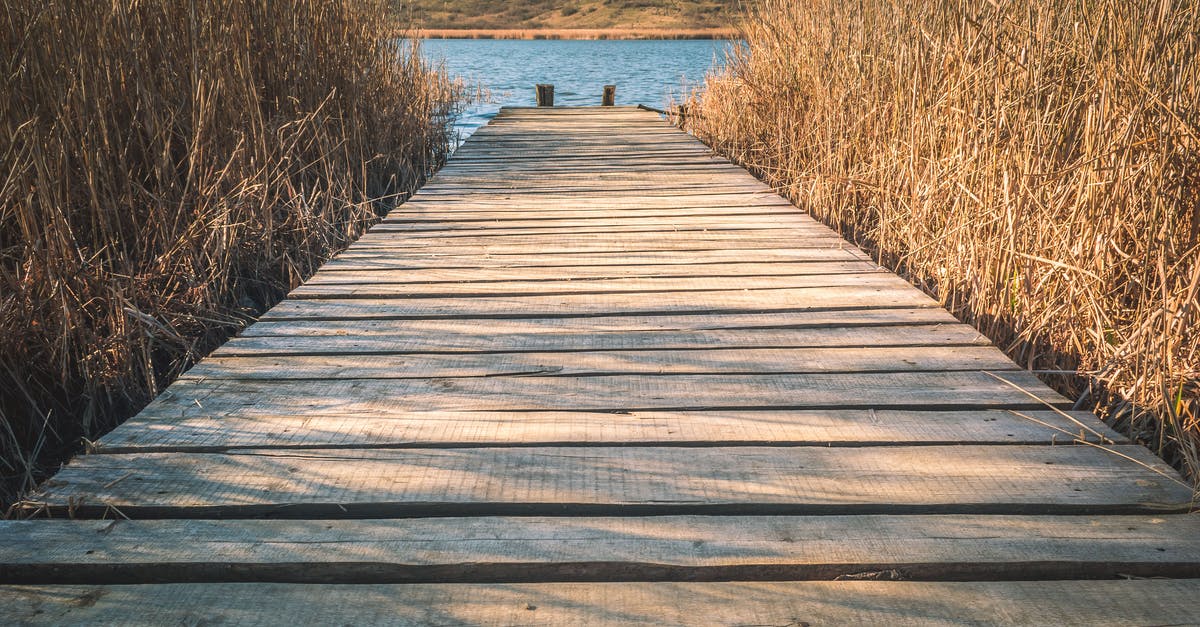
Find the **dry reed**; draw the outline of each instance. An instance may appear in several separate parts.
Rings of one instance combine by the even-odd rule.
[[[795,202],[865,247],[991,337],[1021,365],[1043,372],[1050,382],[1200,478],[1200,357],[1196,331],[1200,304],[1200,62],[1200,5],[1193,0],[1096,0],[969,2],[958,0],[764,0],[743,26],[746,42],[690,101],[685,126],[789,195]]]
[[[84,438],[93,438],[137,410],[179,372],[289,290],[415,186],[446,156],[448,122],[459,92],[443,75],[423,62],[412,45],[395,38],[384,0],[209,0],[177,1],[21,0],[1,8],[0,187],[0,475],[0,502],[35,483],[44,464],[61,459]]]

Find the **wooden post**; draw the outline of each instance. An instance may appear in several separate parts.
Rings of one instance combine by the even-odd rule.
[[[616,85],[605,85],[603,89],[602,106],[614,106],[615,104]]]
[[[537,107],[554,107],[554,85],[550,84],[536,84],[537,98]]]

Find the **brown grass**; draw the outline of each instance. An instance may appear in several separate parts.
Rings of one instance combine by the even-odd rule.
[[[293,287],[419,182],[447,153],[447,120],[459,92],[444,76],[425,65],[411,47],[393,37],[382,0],[206,0],[191,2],[28,0],[0,8],[0,82],[0,370],[0,502],[34,483],[44,463],[61,459],[85,437],[93,438],[135,411],[184,368]]]
[[[710,77],[705,90],[691,99],[687,126],[720,151],[747,165],[820,219],[834,226],[945,303],[952,312],[977,326],[1025,367],[1046,372],[1048,380],[1200,478],[1200,343],[1196,334],[1200,310],[1200,62],[1200,4],[1174,0],[1080,0],[977,3],[948,0],[865,0],[861,2],[765,0],[744,26],[749,49],[734,52],[727,69]]]
[[[422,29],[414,33],[415,37],[434,39],[497,39],[520,40],[714,40],[733,39],[739,36],[739,31],[730,28],[694,29],[676,29],[607,28],[603,29]]]

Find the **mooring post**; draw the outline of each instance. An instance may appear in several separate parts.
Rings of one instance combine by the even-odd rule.
[[[550,84],[536,84],[537,98],[537,107],[550,107],[554,106],[554,85]]]
[[[605,85],[603,89],[602,106],[614,106],[615,104],[616,85]]]

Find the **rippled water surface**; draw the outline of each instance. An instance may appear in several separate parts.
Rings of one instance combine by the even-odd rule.
[[[481,85],[491,92],[490,102],[472,104],[459,121],[459,132],[464,138],[494,117],[501,106],[534,106],[536,83],[555,84],[555,105],[599,105],[604,84],[617,84],[617,105],[643,104],[662,109],[671,98],[699,85],[710,68],[723,61],[729,41],[613,41],[427,40],[422,43],[424,54],[436,62],[444,62],[449,73],[464,78],[470,85]]]

